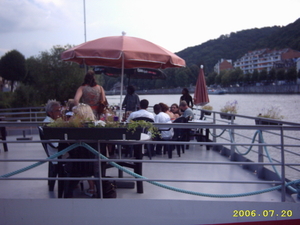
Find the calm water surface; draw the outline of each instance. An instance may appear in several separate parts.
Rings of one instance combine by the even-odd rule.
[[[209,95],[210,103],[209,103],[213,108],[214,111],[219,111],[224,106],[227,101],[232,101],[237,100],[238,104],[238,114],[250,116],[257,116],[263,108],[268,108],[272,106],[279,106],[282,111],[280,112],[284,117],[283,121],[295,122],[300,123],[300,95],[291,95],[287,94],[281,95],[259,94],[227,94],[223,95]],[[166,103],[169,106],[174,103],[178,104],[181,95],[139,95],[140,99],[146,99],[149,101],[149,105],[152,106],[160,102]],[[118,105],[120,102],[120,96],[116,95],[112,96],[107,96],[109,103]],[[122,99],[124,99],[124,95]]]

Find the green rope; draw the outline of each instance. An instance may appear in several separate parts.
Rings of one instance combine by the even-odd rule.
[[[222,198],[242,197],[247,196],[265,193],[268,192],[280,189],[282,185],[277,186],[262,190],[258,191],[245,193],[235,194],[227,194],[229,195],[221,194],[211,194],[199,192],[185,190],[167,185],[154,181],[145,181],[147,182],[160,187],[170,190],[178,192],[183,193],[194,195],[207,197]],[[134,177],[143,179],[147,179],[146,177],[142,176],[131,171],[121,166],[114,162],[109,162],[111,165]],[[101,159],[103,159],[107,160],[108,158],[104,156],[90,146],[82,142],[82,146],[86,148],[95,154],[99,155]],[[295,183],[300,183],[300,178],[299,180],[293,181],[286,184],[284,185],[287,186],[291,185]]]
[[[0,176],[0,178],[9,177],[10,177],[17,174],[24,172],[38,166],[43,164],[48,161],[40,161],[31,165],[7,174],[3,175]],[[79,146],[81,145],[77,143],[76,143],[55,154],[47,158],[48,159],[54,159],[58,157]]]
[[[280,189],[282,185],[277,186],[262,190],[258,191],[250,192],[246,193],[232,194],[227,195],[225,194],[211,194],[199,192],[185,190],[178,188],[170,186],[154,181],[145,181],[147,182],[160,187],[170,190],[182,193],[200,196],[208,197],[221,198],[225,198],[240,197],[253,195],[260,194]],[[73,149],[79,146],[83,146],[94,154],[99,155],[101,159],[108,160],[108,158],[103,155],[87,144],[85,143],[76,143],[57,153],[47,158],[48,159],[53,159],[64,154]],[[14,175],[28,170],[38,166],[46,162],[47,161],[41,161],[32,165],[4,175],[0,176],[1,177],[9,177]],[[125,168],[114,162],[110,162],[108,163],[117,168],[134,177],[143,179],[147,179],[146,177],[142,176],[131,171]],[[293,184],[300,184],[300,180],[296,180],[285,184],[286,188],[287,187]]]
[[[261,139],[261,143],[265,143],[262,132],[261,130],[257,130],[254,135],[251,143],[254,143],[257,135],[259,135],[260,139]],[[273,163],[273,161],[271,157],[267,148],[268,147],[264,145],[263,147],[268,159],[270,163]],[[246,155],[251,151],[253,146],[251,145],[245,153],[241,153],[236,146],[234,146],[235,150],[241,155]],[[277,170],[275,166],[276,165],[271,165],[273,169],[277,175],[280,179],[282,178],[278,171]],[[230,131],[230,129],[228,132],[230,137],[231,143],[236,143]],[[297,193],[298,191],[294,188],[290,186],[288,186],[288,189],[292,191],[293,193]]]

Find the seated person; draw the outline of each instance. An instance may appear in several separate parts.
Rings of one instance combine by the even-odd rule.
[[[161,111],[169,115],[169,116],[171,120],[175,120],[176,118],[174,114],[170,111],[168,105],[167,105],[164,103],[159,103],[160,107],[161,107]]]
[[[131,113],[127,119],[127,122],[130,122],[132,119],[140,117],[146,117],[152,119],[154,122],[154,117],[153,113],[152,113],[148,111],[147,110],[149,104],[148,100],[144,99],[140,101],[140,110],[136,111]]]
[[[157,123],[171,123],[171,120],[169,115],[164,112],[162,112],[161,107],[159,104],[157,104],[153,107],[155,115],[156,114],[154,118],[154,122]],[[164,131],[164,128],[161,128],[161,140],[171,140],[173,135],[173,130],[169,128],[166,127]],[[156,148],[156,152],[157,154],[161,154],[161,151],[162,145],[157,145]],[[169,153],[169,145],[166,145],[165,148],[167,148],[167,149]]]
[[[194,114],[191,108],[189,108],[186,102],[187,101],[181,101],[179,106],[182,111],[183,111],[183,115],[182,116],[186,118],[189,118],[189,120],[193,120],[194,118]]]
[[[73,113],[72,109],[75,105],[75,103],[74,99],[69,99],[66,105],[65,116],[65,120],[69,120],[73,115]]]
[[[97,162],[93,163],[69,162],[71,163],[66,163],[66,171],[69,173],[77,173],[81,175],[79,176],[93,176],[98,164]],[[73,110],[73,116],[71,117],[69,121],[80,119],[80,121],[95,121],[95,116],[92,109],[89,105],[81,103],[77,104],[79,105],[73,107],[72,112]],[[84,150],[79,147],[69,152],[70,156],[76,158],[81,157],[86,158],[86,154],[81,150]],[[90,180],[88,180],[89,188],[85,190],[85,194],[92,198],[95,193],[96,194],[94,181]],[[65,195],[66,198],[72,197],[72,193],[73,189],[77,185],[78,181],[71,181],[70,183],[70,187],[69,191]],[[93,153],[88,153],[89,157],[87,158],[94,157]],[[98,148],[92,144],[93,143],[87,143],[90,145],[95,148]]]
[[[55,100],[48,100],[48,101],[45,107],[46,115],[47,115],[43,122],[53,122],[62,116],[61,111],[61,103]],[[58,152],[59,144],[60,143],[50,143],[52,144],[47,144],[47,150],[50,157]],[[51,163],[56,164],[58,163],[54,161]]]
[[[176,103],[175,103],[171,105],[170,111],[174,114],[175,118],[177,118],[181,116],[181,113],[179,107]]]

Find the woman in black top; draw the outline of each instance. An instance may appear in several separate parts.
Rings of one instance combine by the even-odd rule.
[[[180,98],[180,102],[182,101],[186,101],[187,105],[191,108],[193,108],[194,104],[193,105],[193,100],[190,94],[189,93],[188,89],[187,88],[183,88],[182,92],[182,96]]]

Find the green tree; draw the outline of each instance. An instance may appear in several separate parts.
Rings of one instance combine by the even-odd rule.
[[[259,82],[259,72],[256,70],[254,70],[254,72],[252,74],[251,80],[254,85],[256,82]]]
[[[295,83],[297,78],[297,72],[295,67],[291,67],[293,68],[289,68],[286,74],[286,79],[287,81]]]
[[[268,82],[274,82],[276,79],[276,70],[273,68],[269,71],[268,76]]]
[[[206,82],[208,86],[215,84],[215,79],[217,75],[217,73],[215,72],[213,72],[209,74],[206,78]]]
[[[77,89],[83,81],[84,75],[85,73],[84,68],[80,68],[78,64],[70,62],[65,62],[60,59],[60,56],[62,52],[71,47],[70,45],[62,47],[63,46],[54,46],[50,51],[46,51],[42,52],[36,57],[31,57],[26,60],[28,71],[28,75],[30,75],[30,79],[27,80],[26,84],[19,89],[17,93],[20,99],[27,98],[22,101],[14,101],[14,106],[34,106],[46,103],[50,99],[55,99],[61,102],[67,101],[69,98],[73,98]]]
[[[260,82],[265,81],[268,79],[268,72],[266,70],[262,70],[261,72],[260,70],[259,76],[259,80]]]
[[[13,50],[8,52],[3,56],[1,57],[0,62],[0,75],[3,79],[8,80],[10,81],[11,87],[11,93],[13,90],[13,88],[16,81],[20,81],[23,80],[26,74],[26,69],[25,58],[20,52],[16,50]]]
[[[279,80],[285,80],[285,70],[283,69],[279,69],[278,71],[277,69],[276,75],[276,79]]]

